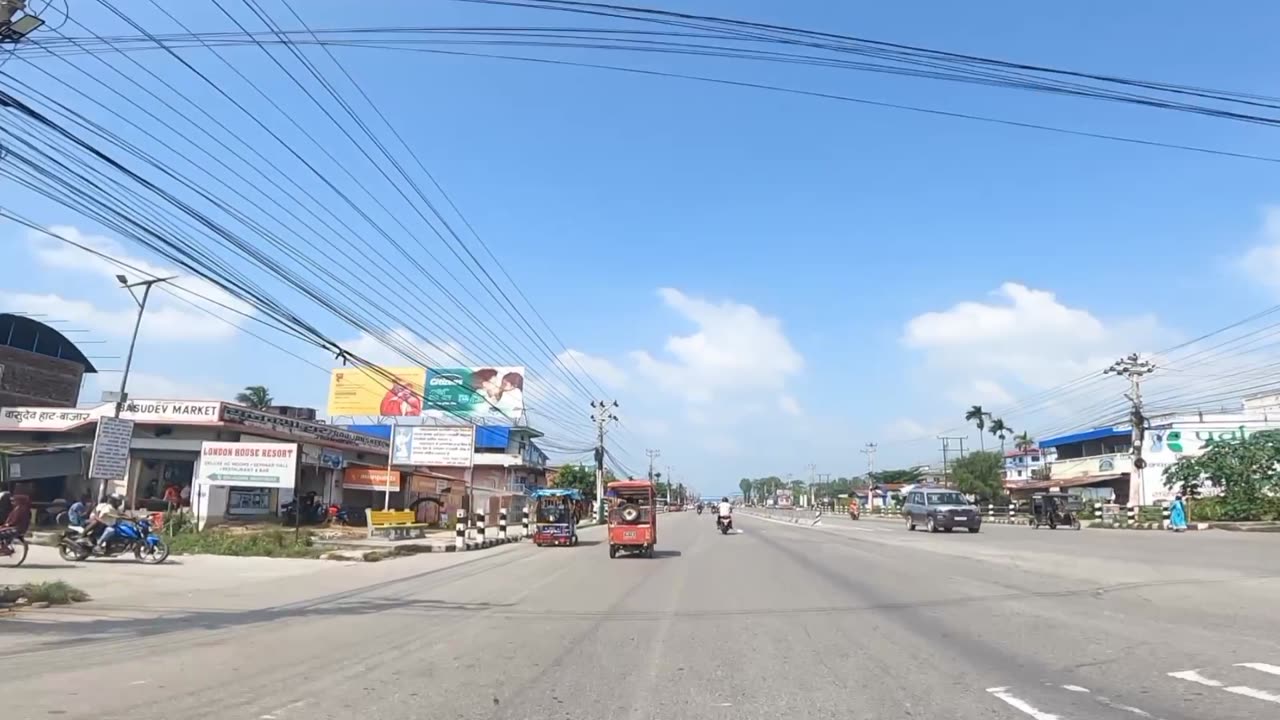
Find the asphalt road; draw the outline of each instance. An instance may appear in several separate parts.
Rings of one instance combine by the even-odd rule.
[[[740,534],[720,536],[709,517],[684,512],[661,518],[659,557],[608,559],[602,529],[587,530],[581,547],[540,549],[521,543],[485,553],[427,556],[271,578],[258,575],[235,588],[109,602],[59,614],[26,613],[0,621],[0,693],[7,718],[227,718],[258,720],[329,718],[525,718],[582,719],[972,718],[1230,720],[1280,717],[1279,537],[1210,532],[1180,535],[1095,530],[1050,532],[991,525],[978,535],[910,533],[894,522],[827,519],[820,528],[802,527],[739,516]]]

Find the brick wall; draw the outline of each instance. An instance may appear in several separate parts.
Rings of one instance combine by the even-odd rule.
[[[50,357],[7,346],[0,346],[0,406],[47,406],[74,407],[77,402],[84,370],[83,366],[73,361]]]

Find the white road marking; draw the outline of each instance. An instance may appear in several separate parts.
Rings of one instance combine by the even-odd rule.
[[[129,684],[134,686],[138,685],[142,685],[147,683],[149,681],[143,680],[136,680],[138,681],[133,681]]]
[[[1224,683],[1203,676],[1194,670],[1167,673],[1169,676],[1203,685],[1208,687],[1219,688],[1229,693],[1260,700],[1280,704],[1280,695],[1275,694],[1246,686],[1224,686]],[[1249,668],[1250,664],[1241,664],[1241,665]]]
[[[1168,676],[1203,685],[1208,687],[1219,688],[1223,687],[1223,683],[1200,675],[1196,670],[1186,670],[1188,671],[1169,672]]]
[[[1280,675],[1280,666],[1277,666],[1265,663],[1257,663],[1247,662],[1245,663],[1238,663],[1234,666],[1253,669],[1258,671],[1275,675]]]
[[[1084,693],[1091,693],[1088,689],[1078,686],[1074,685],[1062,685],[1061,687],[1065,689],[1073,692]]]
[[[1280,695],[1275,694],[1245,686],[1232,686],[1223,688],[1227,692],[1264,701],[1280,704]]]
[[[1004,702],[1012,707],[1037,720],[1060,720],[1060,716],[1039,710],[1025,701],[1010,694],[1005,687],[997,687],[995,688],[988,688],[987,692],[1000,699]]]

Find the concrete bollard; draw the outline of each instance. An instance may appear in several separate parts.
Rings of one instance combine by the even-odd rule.
[[[508,537],[508,508],[504,506],[500,508],[499,513],[498,538],[505,541]]]
[[[1010,525],[1014,522],[1016,510],[1016,505],[1011,502],[1008,508],[1008,518]]]
[[[482,510],[475,514],[475,516],[477,527],[477,538],[482,545],[485,540],[486,534],[486,512]]]
[[[1138,510],[1137,506],[1129,506],[1127,509],[1127,515],[1126,513],[1127,522],[1131,525],[1135,523],[1138,515]]]
[[[1168,529],[1170,526],[1171,508],[1168,504],[1162,507],[1162,529]]]
[[[522,512],[522,536],[527,539],[530,535],[530,505],[527,501]]]
[[[988,519],[993,520],[995,515],[994,504],[990,503],[988,505]]]
[[[466,510],[459,508],[456,514],[455,539],[455,548],[459,551],[465,550],[466,536]]]

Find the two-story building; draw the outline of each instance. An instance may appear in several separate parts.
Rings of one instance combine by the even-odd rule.
[[[1025,449],[1018,449],[1006,452],[1004,458],[1004,471],[1003,480],[1006,485],[1014,485],[1029,482],[1041,478],[1047,455],[1052,456],[1052,449],[1044,450],[1039,447],[1032,447]]]

